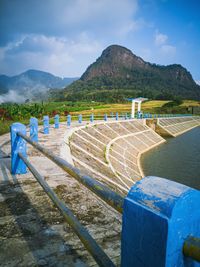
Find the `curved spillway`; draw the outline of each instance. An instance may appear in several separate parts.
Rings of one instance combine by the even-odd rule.
[[[195,116],[189,117],[185,116],[187,117],[182,117],[176,118],[172,117],[168,118],[158,118],[157,121],[157,125],[170,135],[174,137],[175,137],[195,127],[200,126],[200,118],[199,116]]]
[[[117,191],[127,193],[130,188],[137,180],[141,179],[143,175],[139,161],[141,154],[150,149],[166,141],[150,128],[146,125],[146,121],[144,120],[130,120],[102,122],[94,124],[89,124],[85,126],[74,129],[69,142],[72,158],[75,165],[87,174],[92,176],[105,183]]]

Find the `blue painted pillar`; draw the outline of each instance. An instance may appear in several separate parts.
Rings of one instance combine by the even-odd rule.
[[[200,191],[166,179],[150,176],[138,181],[130,190],[124,202],[123,212],[122,233],[122,252],[121,267],[130,267],[134,266],[141,267],[170,267],[174,266],[181,267],[199,267],[200,263],[194,262],[190,259],[185,257],[182,252],[185,239],[189,236],[200,237],[200,210],[199,206],[200,200]]]
[[[107,121],[108,120],[107,115],[108,114],[104,114],[104,121]]]
[[[38,142],[38,119],[33,117],[31,118],[30,119],[30,137],[32,141],[37,142]]]
[[[17,132],[21,132],[22,134],[26,135],[26,126],[20,123],[13,123],[10,128],[11,144],[11,173],[14,174],[25,174],[27,171],[26,165],[25,164],[20,158],[18,155],[19,152],[23,154],[24,157],[27,157],[26,148],[26,142],[24,139],[17,135]]]
[[[81,125],[82,121],[82,117],[81,113],[78,117],[78,121]]]
[[[128,116],[126,112],[125,114],[125,120],[129,119],[128,118]]]
[[[54,119],[55,129],[58,129],[59,127],[59,115],[55,115]]]
[[[47,116],[43,116],[43,130],[44,134],[49,134],[49,117]]]
[[[71,124],[71,115],[67,115],[67,126],[70,126]]]
[[[93,122],[94,120],[94,114],[91,114],[90,117],[90,122]]]
[[[116,120],[118,120],[118,112],[116,112]]]

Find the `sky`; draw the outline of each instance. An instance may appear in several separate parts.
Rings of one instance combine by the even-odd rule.
[[[196,81],[200,81],[200,0],[0,0],[0,74],[5,74],[10,76],[16,75],[29,69],[36,69],[46,71],[61,77],[77,77],[81,76],[88,66],[96,60],[107,46],[114,44],[121,45],[128,48],[136,55],[141,57],[146,61],[162,65],[175,64],[180,64],[188,69]]]

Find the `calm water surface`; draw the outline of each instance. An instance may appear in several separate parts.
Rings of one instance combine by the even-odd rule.
[[[186,133],[179,136],[175,138],[168,138],[166,143],[162,144],[156,148],[153,149],[144,154],[141,159],[141,163],[145,176],[152,175],[167,178],[184,184],[195,188],[200,190],[200,127],[197,127]]]

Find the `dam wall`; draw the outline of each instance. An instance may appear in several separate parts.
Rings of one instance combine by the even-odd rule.
[[[200,126],[200,116],[195,116],[189,117],[185,116],[187,117],[179,117],[159,118],[157,120],[157,130],[160,134],[164,136],[167,135],[175,137],[188,131],[195,127]]]
[[[115,190],[121,192],[126,193],[132,185],[143,177],[143,173],[140,167],[140,158],[141,154],[154,147],[166,141],[154,131],[146,125],[146,119],[136,120],[132,120],[113,121],[105,122],[95,123],[76,129],[69,138],[69,144],[73,161],[76,167],[85,171],[89,175],[94,176],[100,181],[108,185]]]
[[[165,141],[162,137],[145,124],[148,120],[142,119],[136,120],[112,120],[105,122],[85,122],[81,124],[74,121],[70,126],[63,123],[57,128],[49,126],[49,134],[45,134],[40,130],[38,136],[39,145],[49,149],[49,154],[71,162],[88,174],[108,185],[116,191],[123,193],[124,199],[123,213],[122,217],[105,202],[75,180],[71,174],[62,169],[33,146],[27,145],[27,153],[29,162],[35,166],[38,172],[63,202],[70,208],[80,221],[92,234],[116,266],[126,267],[133,266],[137,258],[137,266],[180,266],[184,267],[189,266],[192,260],[185,257],[191,257],[189,248],[184,251],[186,238],[192,234],[196,242],[200,232],[199,225],[199,192],[195,190],[168,180],[156,177],[143,177],[139,162],[141,154]],[[10,173],[10,153],[9,134],[0,137],[0,199],[1,219],[0,240],[1,245],[0,256],[0,264],[6,267],[23,266],[61,266],[65,265],[76,266],[96,266],[94,260],[77,238],[72,230],[52,203],[29,171],[22,175]],[[192,262],[195,267],[200,266]],[[142,243],[142,249],[138,250]]]

